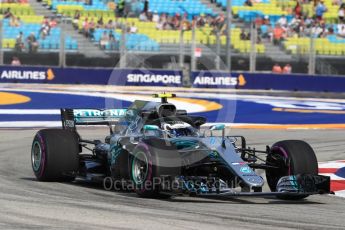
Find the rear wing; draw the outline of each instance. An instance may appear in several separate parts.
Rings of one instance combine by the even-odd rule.
[[[61,117],[62,125],[63,129],[66,129],[70,130],[75,131],[77,125],[109,125],[114,124],[118,122],[120,118],[122,118],[126,116],[127,109],[61,109]]]

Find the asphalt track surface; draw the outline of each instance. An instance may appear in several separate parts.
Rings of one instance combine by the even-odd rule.
[[[0,162],[0,229],[279,229],[345,229],[345,199],[329,195],[319,195],[310,197],[302,201],[283,201],[271,198],[255,198],[251,197],[218,199],[179,197],[168,200],[142,199],[132,193],[107,191],[98,186],[91,186],[81,182],[71,183],[49,183],[36,181],[32,172],[30,161],[30,150],[33,136],[37,130],[31,129],[27,130],[0,130],[0,143],[1,147]],[[235,129],[230,131],[230,135],[240,134],[246,136],[249,144],[262,148],[266,145],[282,139],[302,139],[308,141],[315,149],[319,161],[323,161],[345,159],[344,144],[344,131],[340,130],[261,130],[243,130]],[[105,130],[95,130],[93,137],[102,137]],[[89,137],[88,130],[82,130],[81,133]]]

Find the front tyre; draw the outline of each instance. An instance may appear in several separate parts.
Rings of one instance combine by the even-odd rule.
[[[78,135],[74,132],[68,130],[56,129],[45,129],[37,132],[32,143],[31,154],[31,160],[32,168],[36,177],[40,181],[71,181],[75,179],[75,175],[79,167],[79,146]]]
[[[169,193],[162,193],[161,188],[162,176],[168,176],[170,179],[170,186],[175,177],[180,175],[181,162],[179,154],[174,146],[169,146],[163,141],[157,138],[151,138],[153,139],[143,141],[137,145],[133,152],[133,156],[131,158],[131,167],[130,174],[136,192],[140,197],[153,198],[166,198],[170,197]]]
[[[266,173],[267,182],[270,188],[273,193],[277,189],[276,187],[279,179],[284,176],[294,175],[301,174],[305,174],[318,175],[318,166],[317,159],[313,150],[311,146],[307,143],[303,141],[297,140],[287,140],[283,141],[279,141],[272,146],[271,151],[267,156],[267,164],[280,167],[278,169],[272,168],[267,168]],[[298,200],[307,197],[307,195],[299,195],[295,196],[283,195],[276,196],[281,199]]]

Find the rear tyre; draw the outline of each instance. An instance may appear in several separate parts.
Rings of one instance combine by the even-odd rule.
[[[56,129],[45,129],[37,132],[32,143],[31,158],[32,168],[36,177],[40,181],[70,181],[74,180],[79,167],[79,146],[78,135],[74,132],[68,130]]]
[[[157,138],[153,138],[148,140],[145,140],[138,144],[134,150],[131,159],[131,167],[130,174],[136,192],[140,197],[151,198],[168,198],[172,195],[167,193],[162,193],[161,188],[162,176],[169,176],[169,182],[171,186],[176,176],[180,176],[181,167],[181,163],[179,154],[175,147],[166,145],[165,141],[163,141]]]
[[[279,169],[266,169],[266,175],[267,181],[271,191],[276,191],[276,187],[279,179],[284,176],[294,175],[301,174],[307,174],[318,175],[318,166],[317,159],[313,150],[309,144],[303,141],[297,140],[286,140],[275,143],[272,147],[270,152],[267,156],[267,163],[275,166],[279,166]],[[281,199],[294,200],[298,200],[307,197],[307,195],[290,196],[288,195],[280,195],[276,197]]]

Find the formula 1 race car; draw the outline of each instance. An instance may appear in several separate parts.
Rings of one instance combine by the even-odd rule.
[[[301,199],[314,194],[330,194],[330,177],[318,175],[318,163],[314,152],[310,145],[303,141],[297,140],[290,140],[280,141],[262,151],[247,147],[245,138],[241,136],[225,136],[225,126],[221,124],[213,125],[208,128],[200,127],[206,123],[205,117],[188,115],[186,110],[177,110],[174,104],[168,103],[167,98],[176,96],[173,94],[156,94],[161,101],[134,101],[128,109],[61,109],[62,129],[45,129],[38,131],[34,138],[31,153],[32,167],[35,175],[39,181],[72,181],[77,178],[92,182],[103,182],[105,187],[127,189],[134,190],[140,197],[169,197],[174,195],[207,196],[275,196],[282,199]],[[108,125],[110,129],[110,135],[106,136],[104,142],[97,140],[85,140],[77,133],[76,125]],[[264,180],[258,173],[258,169],[265,170],[266,177],[270,192],[263,192]]]

